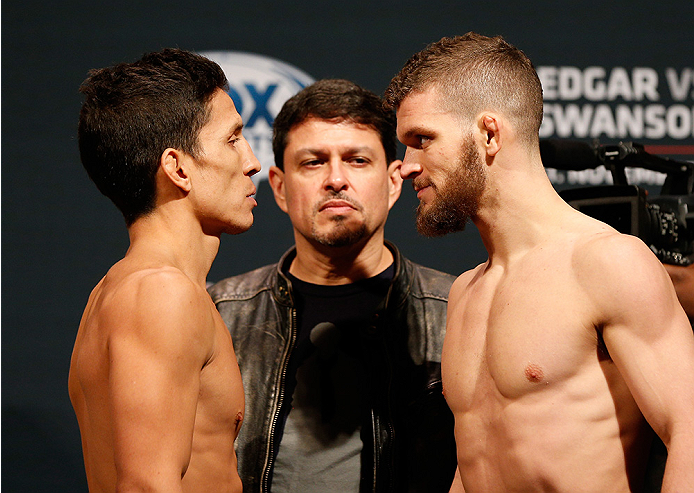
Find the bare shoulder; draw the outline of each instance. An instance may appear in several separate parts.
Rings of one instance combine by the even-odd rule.
[[[453,303],[461,301],[465,294],[473,283],[482,276],[489,263],[485,262],[472,269],[468,270],[457,277],[452,286],[449,295],[449,303],[453,302]]]
[[[104,290],[109,289],[108,295],[115,302],[123,303],[133,308],[141,307],[159,310],[171,310],[178,311],[182,308],[187,308],[203,302],[205,291],[179,270],[172,267],[166,266],[138,270],[115,276],[111,281],[108,274],[102,284]]]
[[[204,289],[196,284],[179,270],[169,266],[143,269],[124,273],[114,272],[113,279],[107,275],[102,284],[102,300],[99,317],[101,326],[106,326],[110,338],[133,337],[155,344],[164,343],[171,349],[177,346],[183,348],[193,343],[202,343],[203,348],[211,343],[214,332],[214,323],[209,297]]]
[[[608,314],[612,317],[621,317],[627,314],[635,315],[647,311],[652,314],[662,311],[672,312],[678,305],[674,289],[665,269],[647,245],[641,240],[633,236],[614,232],[602,232],[587,237],[576,244],[572,257],[572,270],[579,285],[593,300],[603,314]]]
[[[636,282],[641,281],[653,282],[653,276],[666,279],[666,271],[648,246],[640,239],[631,235],[622,234],[614,231],[608,231],[589,235],[577,242],[573,251],[572,260],[572,267],[579,280],[587,282],[598,281],[602,286],[615,284],[621,285],[628,281]]]

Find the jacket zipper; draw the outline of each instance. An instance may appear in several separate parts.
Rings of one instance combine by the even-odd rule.
[[[376,472],[378,468],[378,446],[380,442],[380,438],[378,435],[378,425],[374,411],[372,406],[371,413],[371,422],[373,437],[372,454],[373,458],[373,462],[372,491],[376,493],[377,480],[377,476]]]
[[[391,402],[392,391],[393,369],[391,356],[387,346],[384,342],[384,348],[388,365],[388,380],[387,403],[388,416],[387,419],[387,424],[390,431],[390,452],[387,463],[390,471],[389,478],[389,487],[386,491],[394,491],[395,473],[394,458],[395,436],[395,430],[393,425],[392,412],[392,400]]]
[[[269,476],[274,460],[274,434],[279,417],[280,412],[284,399],[284,383],[286,379],[289,358],[295,343],[296,335],[296,309],[291,308],[290,342],[284,355],[281,365],[282,370],[279,375],[279,379],[276,383],[279,390],[273,417],[268,432],[269,437],[261,485],[261,493],[267,493],[269,490]]]

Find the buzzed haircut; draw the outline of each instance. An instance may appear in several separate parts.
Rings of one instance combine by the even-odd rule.
[[[377,131],[385,151],[387,163],[394,161],[397,153],[396,128],[396,120],[393,112],[384,108],[382,99],[374,93],[350,81],[342,79],[323,79],[308,86],[286,101],[273,123],[273,151],[276,166],[283,170],[284,152],[288,142],[288,134],[292,128],[311,118],[337,122],[345,121],[368,126]]]
[[[507,117],[515,127],[520,140],[531,145],[537,144],[543,115],[543,103],[541,83],[532,63],[523,52],[505,41],[501,36],[489,37],[470,32],[462,36],[445,37],[412,56],[397,75],[393,78],[384,95],[385,105],[395,111],[409,94],[426,91],[433,87],[440,94],[442,109],[452,113],[464,121],[472,119],[484,110],[498,111]]]
[[[227,90],[227,79],[219,65],[202,56],[179,49],[165,49],[158,52],[149,53],[133,63],[121,63],[110,67],[92,70],[79,89],[85,97],[80,114],[78,129],[79,149],[82,163],[99,190],[113,201],[122,213],[128,226],[154,209],[156,202],[156,175],[163,152],[168,148],[175,148],[196,157],[199,150],[199,132],[209,119],[210,109],[208,104],[218,89]]]

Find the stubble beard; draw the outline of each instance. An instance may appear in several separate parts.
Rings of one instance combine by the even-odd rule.
[[[429,237],[437,237],[458,231],[463,231],[469,219],[475,217],[479,208],[480,200],[486,184],[486,177],[484,173],[484,164],[477,150],[471,135],[465,142],[462,147],[457,166],[453,169],[444,182],[439,185],[429,182],[435,194],[434,200],[427,206],[420,202],[417,211],[416,226],[419,233]]]

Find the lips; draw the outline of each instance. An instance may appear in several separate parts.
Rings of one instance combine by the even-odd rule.
[[[431,180],[413,180],[412,184],[413,188],[417,194],[417,197],[421,200],[422,196],[426,190],[432,186]]]
[[[339,209],[349,209],[356,210],[356,208],[353,204],[348,201],[339,199],[330,199],[321,205],[318,210],[321,211]]]
[[[257,202],[254,197],[257,191],[254,186],[252,191],[248,194],[246,196],[247,198],[252,200],[255,207],[256,204],[257,206]]]
[[[429,187],[430,186],[426,186],[415,190],[417,193],[417,197],[421,200],[424,193]]]

